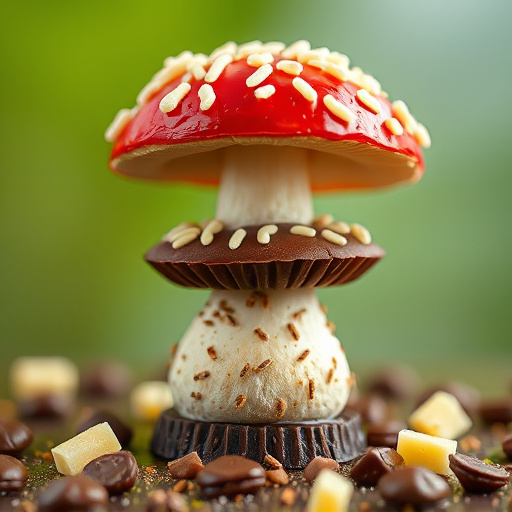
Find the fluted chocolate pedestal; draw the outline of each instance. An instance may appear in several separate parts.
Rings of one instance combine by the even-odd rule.
[[[241,455],[263,464],[265,455],[270,455],[279,461],[288,469],[302,469],[314,458],[319,456],[331,458],[339,462],[345,462],[353,459],[361,454],[366,446],[364,435],[361,429],[361,418],[357,412],[346,410],[336,419],[298,423],[275,423],[270,425],[221,423],[197,421],[181,417],[172,409],[163,412],[157,423],[151,444],[151,450],[155,455],[172,460],[179,458],[195,450],[205,464],[223,455],[230,454]]]

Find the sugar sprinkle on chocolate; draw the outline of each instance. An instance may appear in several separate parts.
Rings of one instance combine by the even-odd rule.
[[[204,380],[210,376],[210,372],[206,370],[199,372],[194,375],[194,381],[203,380]]]

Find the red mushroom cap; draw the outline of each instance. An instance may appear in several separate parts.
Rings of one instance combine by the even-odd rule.
[[[415,182],[422,176],[424,165],[419,145],[428,146],[430,142],[427,130],[414,119],[403,102],[390,103],[375,79],[356,68],[349,69],[347,57],[325,49],[309,50],[307,42],[299,42],[285,49],[255,44],[251,53],[231,43],[208,57],[186,53],[167,61],[167,65],[146,87],[139,96],[139,106],[130,111],[124,109],[107,132],[107,138],[115,143],[109,165],[116,173],[139,178],[218,184],[223,161],[222,149],[232,145],[271,145],[295,146],[309,149],[311,188],[316,191],[375,188],[402,182]],[[257,76],[250,78],[256,71],[264,78],[258,83]]]

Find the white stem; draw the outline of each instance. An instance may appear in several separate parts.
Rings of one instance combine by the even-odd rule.
[[[234,229],[240,226],[281,222],[289,222],[305,224],[311,223],[313,216],[313,210],[308,171],[308,155],[306,150],[298,148],[282,146],[233,146],[225,149],[225,158],[219,191],[216,218],[222,221],[226,227]]]

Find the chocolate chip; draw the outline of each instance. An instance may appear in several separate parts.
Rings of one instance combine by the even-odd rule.
[[[11,491],[18,491],[22,489],[28,477],[28,473],[26,467],[17,459],[8,455],[0,455],[0,492]]]
[[[419,378],[416,372],[411,368],[403,366],[392,366],[394,367],[385,368],[374,373],[369,380],[366,386],[368,392],[377,394],[387,399],[402,400],[413,396],[418,388]]]
[[[121,446],[125,447],[129,445],[133,435],[133,430],[116,416],[110,412],[101,410],[94,413],[83,420],[79,423],[76,429],[76,433],[78,434],[92,427],[101,423],[107,422],[114,432]]]
[[[166,491],[162,489],[158,489],[149,493],[146,505],[146,512],[184,512],[188,510],[185,500],[180,494],[173,491]]]
[[[512,398],[506,398],[501,400],[496,400],[483,403],[480,407],[480,415],[483,420],[489,423],[502,423],[506,424],[512,421]]]
[[[134,456],[129,451],[119,451],[119,452],[103,455],[90,462],[84,467],[83,472],[85,475],[102,484],[111,495],[115,495],[120,494],[132,488],[138,475],[138,466]]]
[[[487,464],[476,457],[457,453],[449,456],[449,461],[450,468],[455,474],[466,491],[477,493],[483,493],[492,492],[502,487],[508,483],[510,479],[510,475],[506,469],[500,466]]]
[[[350,401],[347,405],[347,407],[358,412],[361,416],[362,421],[369,424],[376,423],[380,423],[386,420],[388,415],[388,407],[384,399],[380,396],[376,394],[369,394]]]
[[[480,403],[480,394],[478,390],[472,387],[455,381],[451,381],[428,389],[421,393],[417,401],[417,407],[418,407],[437,391],[443,391],[454,396],[469,416],[474,417],[478,414]]]
[[[386,501],[395,504],[428,505],[449,497],[451,496],[451,489],[446,480],[429,469],[422,467],[403,467],[388,473],[381,477],[377,485],[377,489]]]
[[[367,428],[367,442],[369,446],[379,447],[383,446],[384,447],[396,448],[398,439],[398,433],[402,430],[406,428],[406,424],[399,420],[389,420],[387,421],[369,424]]]
[[[204,469],[202,462],[197,453],[195,451],[179,459],[172,461],[167,464],[171,477],[177,479],[194,479],[200,471]]]
[[[84,394],[101,398],[117,398],[126,396],[130,390],[133,382],[133,378],[131,372],[127,366],[119,362],[111,361],[100,361],[83,371],[81,377],[81,389]]]
[[[62,418],[66,416],[71,412],[73,405],[73,401],[70,396],[62,394],[52,394],[38,397],[28,400],[18,402],[18,410],[21,417],[28,419]]]
[[[14,420],[4,420],[0,419],[0,453],[5,454],[14,454],[23,450],[29,446],[33,439],[32,431],[29,427],[22,423]]]
[[[265,471],[261,465],[249,459],[236,455],[225,455],[206,465],[203,470],[199,473],[196,480],[201,488],[201,493],[204,498],[214,498],[222,495],[230,497],[239,494],[244,494],[253,493],[265,483]]]
[[[512,433],[504,437],[502,441],[502,447],[504,452],[511,461],[512,459]]]
[[[324,469],[329,469],[335,471],[339,471],[339,465],[337,461],[333,459],[321,457],[316,457],[310,461],[304,470],[303,476],[308,483],[314,481],[320,471]]]
[[[368,450],[354,466],[351,471],[350,475],[357,485],[368,487],[372,487],[376,486],[380,478],[384,475],[404,465],[404,459],[393,448],[381,447],[379,448],[372,448]]]

